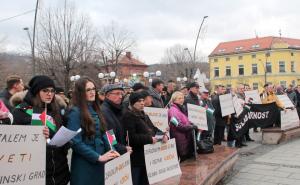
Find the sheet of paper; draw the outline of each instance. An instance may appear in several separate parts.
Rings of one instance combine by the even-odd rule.
[[[283,103],[285,108],[288,108],[295,107],[295,106],[292,102],[287,95],[277,95],[278,99]]]
[[[254,90],[250,91],[246,91],[244,92],[245,94],[245,99],[246,103],[261,104],[262,104],[259,94],[258,90]]]
[[[224,94],[219,96],[221,109],[222,115],[222,117],[229,115],[233,113],[235,113],[235,112],[232,100],[232,94]]]
[[[81,132],[81,128],[76,131],[74,131],[70,130],[63,126],[61,126],[61,127],[57,132],[52,139],[47,141],[49,145],[58,146],[58,147],[62,146],[68,142],[79,133]]]

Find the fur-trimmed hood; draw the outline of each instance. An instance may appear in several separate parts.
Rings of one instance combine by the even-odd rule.
[[[27,91],[18,92],[13,95],[10,99],[9,102],[11,106],[15,107],[23,102],[26,95],[27,95],[28,91],[26,90]],[[55,95],[55,99],[58,104],[61,108],[67,108],[67,105],[63,99],[63,98],[58,95]]]

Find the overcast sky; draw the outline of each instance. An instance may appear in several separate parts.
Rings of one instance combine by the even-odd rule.
[[[300,38],[300,14],[299,9],[300,5],[300,1],[296,0],[289,0],[285,1],[279,0],[218,0],[213,1],[197,0],[67,0],[75,2],[77,9],[85,14],[89,15],[95,27],[99,27],[110,24],[112,21],[126,28],[136,36],[137,44],[133,54],[146,63],[151,64],[160,62],[165,50],[175,44],[181,44],[190,48],[192,53],[196,38],[203,16],[210,16],[205,20],[198,44],[197,51],[202,52],[205,56],[209,55],[219,42],[249,38],[255,37],[255,31],[259,37],[268,36],[279,36],[279,29],[284,37]],[[5,36],[6,51],[30,52],[30,46],[28,38],[23,28],[33,26],[34,12],[30,13],[8,21],[0,22],[0,38]],[[0,19],[10,17],[35,8],[36,0],[0,0]],[[45,7],[50,6],[59,6],[63,5],[63,0],[40,0],[41,6]]]

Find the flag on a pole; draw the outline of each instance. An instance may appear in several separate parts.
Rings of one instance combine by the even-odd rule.
[[[51,116],[45,114],[47,113],[45,111],[40,114],[36,113],[34,113],[32,115],[32,119],[31,124],[34,125],[45,125],[50,129],[55,132],[56,132],[57,128],[54,120]],[[46,125],[45,123],[46,121]]]
[[[174,117],[171,117],[170,123],[171,123],[175,126],[177,127],[179,124],[178,120]]]
[[[106,135],[111,148],[112,150],[113,148],[111,147],[117,144],[117,142],[113,129],[106,131]]]

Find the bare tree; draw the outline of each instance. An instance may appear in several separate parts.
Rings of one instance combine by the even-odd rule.
[[[102,63],[104,67],[105,65],[106,72],[108,72],[109,66],[116,72],[116,77],[118,74],[118,60],[121,54],[126,51],[133,48],[136,44],[136,41],[132,33],[127,30],[126,28],[122,27],[117,24],[113,22],[110,25],[106,26],[104,26],[100,32],[100,42],[102,46],[103,50],[101,53],[102,57]]]
[[[76,73],[76,69],[80,63],[85,63],[92,62],[97,59],[95,56],[97,52],[96,43],[97,38],[88,17],[79,14],[74,7],[66,3],[64,9],[49,9],[46,13],[41,16],[39,24],[37,43],[37,53],[39,64],[40,72],[48,74],[54,78],[58,85],[64,86],[67,91],[70,87],[70,75]]]
[[[161,60],[161,64],[164,64],[159,67],[162,72],[163,76],[161,77],[165,80],[170,80],[168,79],[176,80],[176,77],[183,77],[185,76],[191,81],[198,67],[203,72],[208,72],[208,64],[203,62],[205,58],[200,58],[195,61],[194,62],[190,52],[191,51],[184,46],[179,44],[177,44],[167,49],[166,49],[165,53],[162,59]]]

